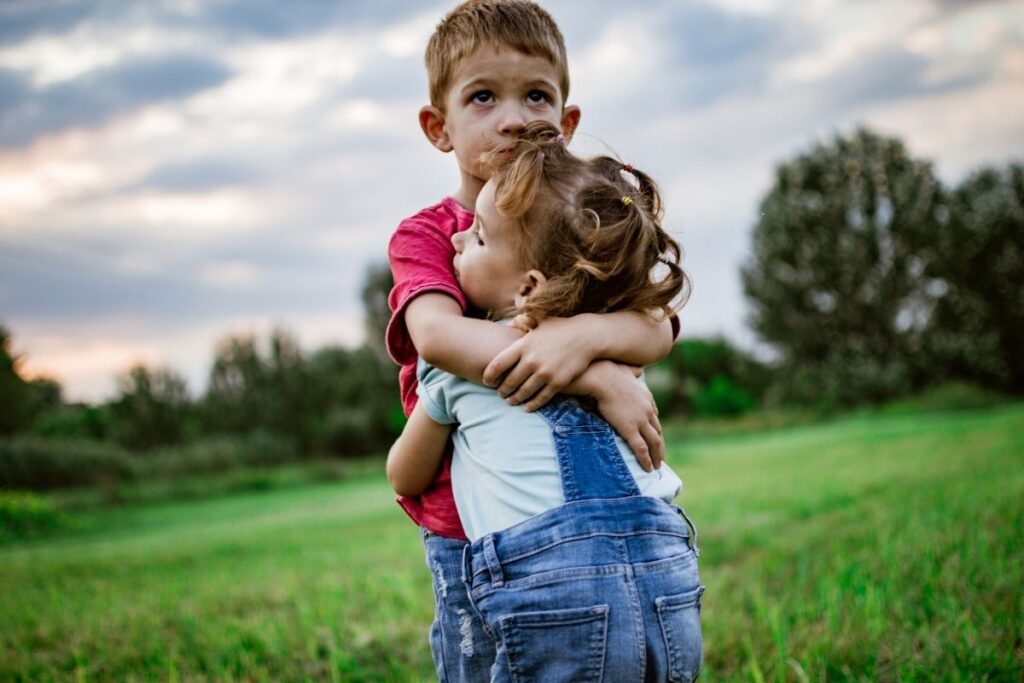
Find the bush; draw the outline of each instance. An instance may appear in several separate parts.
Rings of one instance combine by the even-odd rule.
[[[756,402],[746,391],[734,385],[728,377],[719,375],[712,378],[710,382],[692,397],[693,412],[697,415],[708,416],[734,416],[743,414],[756,408]]]
[[[964,382],[949,382],[932,387],[915,396],[888,404],[883,408],[886,413],[974,410],[982,410],[1006,404],[1010,399],[1004,395],[984,388],[977,385]]]
[[[84,439],[103,440],[110,431],[109,416],[103,408],[89,405],[68,405],[54,408],[38,416],[31,425],[30,433],[36,436],[52,439]]]
[[[0,542],[13,539],[23,538],[60,527],[64,519],[50,500],[29,492],[21,491],[0,491]]]
[[[129,480],[134,476],[132,461],[126,453],[114,445],[86,440],[69,440],[51,441],[27,437],[0,440],[0,488],[10,488],[42,490],[114,483]]]
[[[208,437],[186,444],[158,449],[138,458],[135,467],[140,478],[174,477],[183,475],[216,473],[243,467],[279,465],[295,459],[298,451],[295,441],[289,437],[258,429],[246,435],[225,435]]]

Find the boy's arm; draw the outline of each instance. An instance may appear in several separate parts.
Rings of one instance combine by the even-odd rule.
[[[444,452],[452,430],[452,426],[439,424],[431,419],[420,402],[413,411],[401,434],[390,450],[386,465],[387,476],[396,494],[403,496],[413,496],[421,494],[433,481],[441,464]]]
[[[458,302],[446,294],[435,292],[428,292],[418,296],[407,305],[405,312],[405,323],[415,348],[426,363],[478,384],[483,384],[483,370],[494,357],[525,334],[522,330],[506,325],[499,325],[488,321],[465,317]]]
[[[493,387],[514,406],[525,402],[527,412],[539,409],[580,374],[594,361],[604,359],[635,366],[652,365],[668,355],[674,339],[674,328],[670,319],[658,320],[646,313],[631,311],[620,311],[606,314],[582,314],[568,318],[547,318],[535,329],[493,357],[483,374],[484,382]]]
[[[658,323],[645,314],[624,312],[591,317],[580,316],[562,321],[550,319],[524,337],[522,331],[512,327],[464,317],[458,302],[445,294],[429,292],[415,298],[406,308],[405,323],[416,348],[427,363],[474,382],[482,383],[484,369],[493,358],[519,339],[537,335],[528,347],[532,371],[526,382],[538,375],[540,390],[549,397],[543,402],[532,399],[526,409],[539,408],[558,392],[591,396],[597,399],[600,413],[631,447],[645,471],[659,467],[664,458],[664,445],[655,407],[649,393],[628,369],[616,368],[614,363],[591,364],[594,353],[613,352],[651,362],[660,358],[642,355],[657,353],[664,344],[663,357],[671,344],[672,331],[670,322]],[[572,337],[573,323],[578,317],[583,319],[576,338]],[[551,322],[557,323],[543,336],[538,332]],[[589,334],[609,336],[595,339],[584,338]],[[633,346],[644,348],[638,353]]]

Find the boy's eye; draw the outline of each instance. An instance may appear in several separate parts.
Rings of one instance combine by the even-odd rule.
[[[544,91],[540,90],[532,90],[528,93],[527,98],[531,104],[539,104],[548,102],[550,99],[548,95]]]
[[[488,90],[483,90],[475,93],[471,96],[471,101],[475,103],[482,104],[487,104],[493,100],[493,93]]]
[[[475,237],[476,241],[479,246],[483,246],[484,243],[480,234],[480,230],[477,226],[473,230],[473,236]]]

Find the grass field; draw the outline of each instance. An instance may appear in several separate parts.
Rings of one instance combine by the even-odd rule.
[[[670,439],[670,461],[687,482],[681,501],[700,528],[706,659],[702,680],[1023,680],[1024,665],[1024,405],[975,412],[860,416],[823,424],[741,435]],[[432,680],[425,634],[432,615],[432,595],[417,533],[394,504],[382,474],[341,482],[205,500],[86,511],[72,517],[69,529],[47,538],[0,545],[0,681],[95,680],[296,680],[399,681]]]

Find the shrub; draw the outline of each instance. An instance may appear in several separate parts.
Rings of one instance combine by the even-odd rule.
[[[294,440],[286,436],[263,430],[257,430],[245,435],[228,435],[212,436],[182,445],[157,449],[138,459],[135,467],[141,478],[171,477],[184,475],[216,473],[244,467],[277,465],[296,459],[297,448]]]
[[[698,415],[711,416],[734,416],[743,414],[756,408],[756,402],[746,391],[734,385],[728,377],[717,375],[692,398],[693,412]]]
[[[64,519],[50,500],[27,491],[0,491],[0,542],[11,539],[23,538],[60,527]]]
[[[11,488],[41,490],[114,483],[130,480],[134,474],[131,458],[115,445],[85,440],[66,440],[52,441],[29,437],[18,437],[0,440],[0,488]]]

